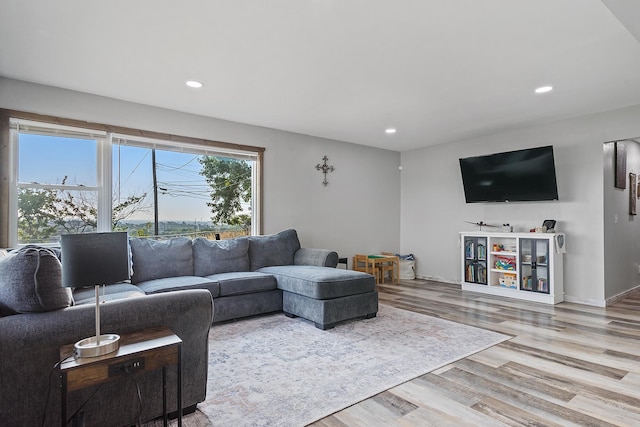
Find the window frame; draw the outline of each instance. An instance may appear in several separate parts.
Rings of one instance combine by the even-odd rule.
[[[111,231],[112,187],[112,156],[113,138],[123,138],[133,141],[140,141],[145,144],[156,144],[161,149],[167,147],[177,151],[192,149],[213,156],[242,158],[254,161],[252,169],[252,218],[251,235],[258,235],[262,233],[262,219],[263,161],[265,148],[169,134],[163,133],[43,115],[12,110],[0,109],[0,154],[0,182],[0,217],[5,217],[6,221],[0,220],[0,247],[17,247],[17,194],[19,186],[18,179],[18,131],[13,129],[14,123],[29,125],[34,129],[52,129],[86,139],[94,139],[97,143],[97,187],[51,184],[29,184],[21,187],[32,188],[41,185],[45,188],[62,188],[67,190],[98,191],[98,216],[97,231]],[[67,136],[65,133],[57,136]]]
[[[9,149],[11,161],[9,167],[10,171],[9,204],[10,211],[9,232],[9,243],[11,247],[25,246],[26,243],[18,243],[18,193],[20,189],[49,189],[84,192],[95,192],[97,196],[97,220],[96,232],[111,231],[111,224],[109,220],[112,211],[110,191],[106,191],[105,185],[111,179],[111,156],[108,150],[109,146],[108,142],[109,134],[105,132],[90,130],[55,124],[16,119],[11,118],[9,124],[10,144]],[[66,184],[33,183],[19,182],[19,140],[20,134],[25,134],[60,137],[65,138],[73,138],[96,141],[96,186]],[[37,243],[45,246],[53,244]]]

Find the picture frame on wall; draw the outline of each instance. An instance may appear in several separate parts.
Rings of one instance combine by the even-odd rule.
[[[636,204],[638,191],[637,188],[637,178],[635,173],[629,173],[629,184],[630,188],[629,197],[629,215],[636,215]]]
[[[620,141],[614,143],[615,147],[615,161],[615,184],[614,184],[616,188],[625,189],[626,187],[626,147],[624,143]]]

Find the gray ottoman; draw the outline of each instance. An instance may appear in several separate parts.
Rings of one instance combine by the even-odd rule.
[[[372,275],[360,272],[326,267],[294,265],[296,266],[281,266],[265,267],[258,270],[263,273],[272,274],[276,279],[278,288],[283,291],[283,310],[287,316],[292,317],[298,316],[314,322],[316,327],[324,330],[334,327],[337,322],[361,317],[368,318],[375,317],[378,310],[378,294],[375,287],[375,279]]]

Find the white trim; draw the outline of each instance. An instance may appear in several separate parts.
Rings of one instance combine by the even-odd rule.
[[[54,189],[68,191],[99,191],[99,186],[70,185],[62,184],[50,184],[30,183],[26,183],[20,182],[15,185],[18,188],[46,189]]]
[[[19,119],[10,119],[10,128],[21,133],[74,138],[84,138],[93,139],[106,137],[106,132],[104,131],[74,127],[50,123]]]
[[[258,153],[253,151],[237,150],[227,148],[202,145],[183,142],[157,139],[146,137],[114,133],[112,136],[112,143],[143,148],[153,148],[168,151],[179,152],[209,156],[234,158],[235,159],[256,161],[258,157]]]
[[[461,282],[458,280],[454,280],[438,277],[431,276],[419,275],[416,274],[416,279],[446,283],[451,284],[460,285]]]
[[[97,139],[97,164],[98,200],[96,224],[98,232],[108,232],[112,231],[112,211],[113,207],[112,186],[112,150],[111,135],[107,134],[106,138]]]
[[[18,200],[17,196],[18,192],[17,181],[17,165],[19,164],[18,135],[18,131],[14,129],[10,129],[9,153],[11,161],[9,163],[9,175],[10,179],[9,186],[9,229],[8,242],[10,247],[15,247],[18,242],[17,230],[18,228]]]
[[[605,300],[605,304],[606,306],[610,306],[623,299],[632,295],[636,293],[640,293],[640,285],[639,285],[616,295]]]
[[[256,220],[260,217],[260,202],[259,204],[260,175],[258,172],[258,166],[259,168],[257,158],[251,169],[251,232],[250,232],[252,236],[258,236],[261,234],[260,225],[260,221]]]
[[[599,307],[603,308],[606,307],[606,300],[586,300],[568,295],[565,294],[564,298],[564,302],[592,306]]]

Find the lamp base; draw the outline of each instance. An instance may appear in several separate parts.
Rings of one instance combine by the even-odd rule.
[[[96,336],[95,336],[81,340],[75,343],[74,348],[74,352],[75,358],[97,357],[117,351],[119,348],[119,344],[120,336],[116,334],[104,334],[106,335],[100,335],[99,345],[97,342]]]

